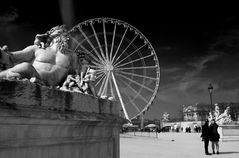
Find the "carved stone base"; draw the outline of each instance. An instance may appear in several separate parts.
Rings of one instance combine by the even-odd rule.
[[[119,129],[124,120],[119,117],[119,109],[116,102],[100,99],[87,95],[62,91],[39,86],[26,81],[16,81],[0,80],[0,158],[74,158],[103,158],[107,157],[112,158],[119,158]]]

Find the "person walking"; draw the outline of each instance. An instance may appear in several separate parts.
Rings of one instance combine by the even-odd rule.
[[[202,127],[202,132],[201,137],[203,142],[204,140],[204,147],[206,156],[207,155],[211,155],[212,154],[208,152],[209,139],[210,137],[209,123],[208,119],[207,119]]]
[[[218,129],[218,126],[216,122],[215,123],[215,119],[213,119],[212,118],[211,123],[209,127],[210,133],[210,138],[209,138],[211,142],[211,144],[212,150],[214,155],[215,153],[215,145],[216,147],[216,151],[217,151],[216,153],[219,154],[219,140],[220,136],[217,129]]]

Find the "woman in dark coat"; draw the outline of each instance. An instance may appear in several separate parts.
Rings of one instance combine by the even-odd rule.
[[[209,140],[210,136],[209,123],[209,122],[207,119],[202,127],[202,132],[201,136],[203,141],[204,141],[204,146],[206,156],[207,155],[211,155],[208,151]]]
[[[215,119],[212,119],[211,122],[209,129],[210,131],[210,140],[212,144],[212,150],[214,155],[215,153],[215,147],[216,145],[217,154],[219,154],[219,140],[220,136],[217,129],[218,129],[218,126],[216,122],[215,123]]]

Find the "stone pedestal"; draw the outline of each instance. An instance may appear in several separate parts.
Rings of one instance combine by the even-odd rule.
[[[71,92],[64,92],[56,89],[52,89],[34,84],[27,81],[16,81],[0,80],[0,158],[80,158],[119,158],[119,129],[124,120],[119,117],[119,107],[116,102],[96,98],[92,96]]]
[[[234,124],[230,124],[228,125],[221,125],[218,127],[218,131],[220,135],[220,141],[239,141],[239,125]]]

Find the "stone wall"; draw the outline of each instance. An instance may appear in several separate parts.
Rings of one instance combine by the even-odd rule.
[[[71,158],[119,158],[119,129],[124,120],[119,117],[119,106],[117,106],[117,102],[96,98],[92,96],[73,92],[64,92],[59,90],[41,86],[31,83],[28,81],[16,81],[0,80],[0,158]]]

